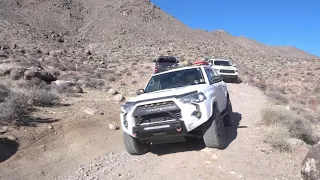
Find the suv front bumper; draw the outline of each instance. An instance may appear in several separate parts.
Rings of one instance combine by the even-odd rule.
[[[196,128],[208,120],[212,113],[212,104],[215,98],[210,100],[207,100],[203,102],[195,104],[188,103],[184,103],[174,98],[167,98],[169,99],[164,99],[152,101],[145,102],[136,104],[129,112],[121,112],[120,115],[121,126],[124,132],[125,132],[131,136],[136,138],[140,138],[144,139],[157,137],[162,135],[170,137],[171,135],[174,136],[181,135],[183,136],[185,132],[189,132]],[[176,118],[174,117],[168,119],[164,121],[159,121],[155,122],[153,121],[146,123],[138,123],[135,117],[135,109],[142,105],[163,102],[165,101],[173,101],[176,105],[181,111],[181,116]],[[201,112],[201,117],[196,117],[194,114],[195,110]],[[181,132],[177,131],[178,126],[181,126]],[[172,106],[170,108],[166,110],[175,110]],[[160,132],[160,135],[157,130],[157,128]],[[162,130],[165,132],[161,134]]]
[[[133,135],[137,138],[141,140],[152,140],[153,142],[158,141],[168,141],[173,142],[183,140],[188,134],[188,132],[185,125],[183,121],[179,120],[172,120],[174,121],[169,121],[152,124],[144,125],[133,127]]]

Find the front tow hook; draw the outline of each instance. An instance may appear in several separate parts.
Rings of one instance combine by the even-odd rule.
[[[176,130],[179,132],[181,132],[182,129],[180,124],[177,124],[176,126]]]

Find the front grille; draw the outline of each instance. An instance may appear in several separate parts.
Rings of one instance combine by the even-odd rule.
[[[235,73],[235,71],[233,70],[220,70],[221,73]]]
[[[174,110],[176,111],[162,112],[161,112],[154,114],[143,115],[139,117],[137,116],[133,118],[135,118],[135,122],[137,126],[138,126],[145,123],[153,123],[166,121],[175,119],[180,119],[182,117],[181,114],[181,110]]]
[[[153,108],[157,108],[173,105],[174,105],[176,104],[172,101],[164,101],[166,102],[162,102],[147,104],[138,106],[137,109],[142,109]]]

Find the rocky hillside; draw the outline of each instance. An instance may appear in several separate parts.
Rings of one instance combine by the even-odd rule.
[[[14,66],[23,67],[27,64],[28,68],[36,66],[45,70],[58,71],[56,79],[71,79],[91,87],[127,86],[135,84],[137,79],[144,74],[152,71],[151,65],[140,66],[139,64],[149,62],[158,55],[165,54],[169,51],[182,60],[193,60],[203,57],[209,57],[230,58],[238,65],[241,76],[247,81],[256,85],[265,90],[267,86],[278,89],[279,81],[294,81],[293,83],[304,83],[296,76],[291,76],[290,70],[295,69],[306,73],[303,79],[308,79],[308,83],[312,84],[317,82],[318,78],[306,78],[309,77],[317,77],[308,73],[313,67],[307,69],[301,64],[304,62],[312,66],[316,66],[318,57],[293,47],[279,47],[266,45],[243,36],[235,37],[222,30],[217,30],[213,32],[209,32],[199,29],[192,29],[157,7],[148,0],[64,0],[1,0],[0,5],[0,32],[1,62],[10,67]],[[313,96],[314,89],[305,89],[308,96]],[[9,71],[4,67],[1,76],[7,76]]]

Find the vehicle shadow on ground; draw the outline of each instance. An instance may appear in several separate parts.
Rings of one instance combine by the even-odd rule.
[[[238,132],[238,128],[246,128],[246,126],[239,126],[241,119],[242,121],[242,116],[241,114],[237,112],[233,112],[232,116],[233,120],[233,126],[227,126],[225,127],[226,139],[226,149],[237,137]]]
[[[29,116],[25,117],[26,118],[20,120],[19,122],[21,126],[26,126],[35,127],[39,124],[49,124],[61,121],[57,119],[48,118],[34,117]]]
[[[5,138],[0,138],[0,163],[6,161],[8,159],[17,152],[19,147],[19,143],[15,141]]]
[[[160,144],[152,145],[150,149],[150,152],[159,156],[169,154],[191,151],[199,151],[207,147],[205,145],[202,139],[195,138],[191,138],[184,142],[165,144]],[[232,117],[234,121],[234,122],[233,126],[229,127],[225,126],[226,140],[226,148],[235,140],[237,136],[237,132],[238,128],[246,128],[245,126],[241,127],[239,127],[239,124],[242,118],[241,114],[237,112],[233,112]]]
[[[199,151],[205,148],[205,145],[202,139],[195,138],[191,138],[184,142],[172,143],[164,144],[160,144],[152,145],[150,149],[150,152],[159,156],[169,154],[177,153],[181,152],[194,151]]]

